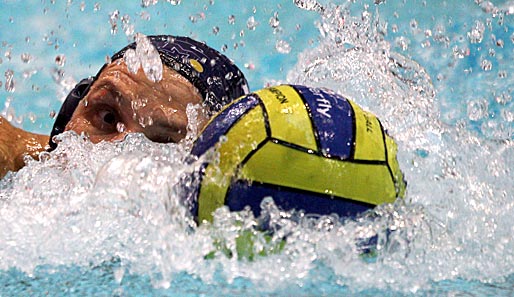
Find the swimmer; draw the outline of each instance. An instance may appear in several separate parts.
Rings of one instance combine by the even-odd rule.
[[[158,52],[163,64],[162,79],[156,82],[148,78],[141,67],[136,73],[130,71],[124,59],[136,49],[137,43],[130,44],[112,56],[110,63],[105,64],[95,76],[81,80],[66,98],[58,114],[50,136],[32,133],[12,126],[8,121],[0,117],[0,179],[9,171],[17,171],[25,165],[23,159],[26,154],[35,158],[42,151],[55,149],[58,145],[52,140],[54,136],[69,130],[86,134],[93,143],[122,140],[129,133],[142,133],[151,140],[157,142],[178,142],[186,136],[186,129],[188,122],[186,111],[188,104],[202,104],[206,109],[206,114],[211,115],[236,98],[248,93],[248,84],[242,72],[224,55],[202,43],[189,38],[166,35],[146,36]],[[207,118],[198,120],[201,127],[207,122]]]

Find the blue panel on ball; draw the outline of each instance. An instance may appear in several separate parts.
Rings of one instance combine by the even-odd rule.
[[[345,98],[334,93],[329,93],[317,88],[310,88],[303,86],[295,85],[294,87],[302,96],[310,111],[311,115],[317,134],[321,152],[328,156],[337,157],[341,159],[349,159],[352,155],[355,131],[355,127],[353,110],[350,104]]]
[[[231,211],[238,211],[243,210],[245,206],[250,206],[255,216],[259,216],[261,211],[260,204],[264,197],[271,196],[277,206],[284,210],[296,209],[305,211],[305,213],[327,215],[335,213],[344,218],[353,218],[367,210],[374,208],[374,205],[353,201],[348,199],[334,198],[326,195],[280,186],[254,182],[250,184],[246,181],[239,180],[231,184],[226,197],[225,203]]]
[[[257,96],[250,94],[229,106],[218,114],[206,127],[194,145],[192,150],[192,154],[198,156],[203,154],[217,143],[220,137],[226,134],[229,129],[241,118],[241,116],[259,104],[260,100]]]

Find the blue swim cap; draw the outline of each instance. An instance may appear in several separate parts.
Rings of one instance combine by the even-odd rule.
[[[166,35],[146,36],[159,53],[163,64],[176,71],[190,81],[198,90],[204,99],[204,103],[211,113],[217,112],[225,105],[235,99],[249,92],[248,84],[242,72],[234,63],[221,53],[201,42],[185,37]],[[87,94],[91,86],[108,64],[105,64],[95,76],[81,80],[67,96],[58,114],[50,136],[50,151],[56,148],[57,144],[52,140],[54,136],[64,132],[66,126],[79,103]],[[136,48],[136,42],[130,44],[112,56],[111,62],[122,58],[127,50]]]

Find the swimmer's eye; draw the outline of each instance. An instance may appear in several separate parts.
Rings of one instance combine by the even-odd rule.
[[[101,111],[99,114],[105,124],[109,125],[113,125],[116,124],[116,116],[113,112],[109,111]]]
[[[117,130],[117,124],[121,121],[120,117],[117,112],[109,108],[104,108],[106,109],[100,109],[96,114],[93,124],[95,127],[105,132],[109,133],[116,132]]]

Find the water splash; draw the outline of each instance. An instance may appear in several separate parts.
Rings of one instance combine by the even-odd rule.
[[[513,69],[497,63],[507,54],[496,44],[501,38],[508,44],[512,33],[501,35],[495,32],[495,55],[481,57],[476,48],[468,44],[467,29],[455,35],[445,22],[424,25],[421,19],[398,27],[396,34],[403,34],[408,47],[386,41],[386,34],[392,34],[395,18],[390,18],[390,31],[384,30],[383,21],[374,11],[353,5],[334,6],[318,4],[320,37],[319,45],[302,53],[298,63],[288,74],[288,82],[328,87],[349,96],[381,117],[383,124],[400,144],[399,160],[409,182],[407,198],[392,205],[383,205],[355,220],[341,222],[336,218],[311,216],[297,212],[281,212],[270,199],[263,202],[263,217],[255,218],[247,211],[232,214],[225,209],[218,210],[213,223],[196,227],[183,204],[177,186],[184,176],[195,172],[185,145],[165,145],[148,142],[142,135],[131,135],[124,142],[93,145],[83,137],[70,133],[62,135],[62,142],[54,153],[43,154],[39,162],[28,159],[28,165],[22,171],[10,175],[0,183],[0,241],[6,244],[0,252],[2,269],[16,267],[30,275],[41,265],[53,267],[60,265],[80,265],[84,267],[117,266],[112,275],[121,283],[132,275],[149,275],[153,286],[178,290],[182,284],[173,281],[185,274],[201,280],[201,286],[239,288],[242,280],[249,280],[240,286],[262,293],[320,292],[329,287],[337,291],[348,287],[353,292],[381,289],[405,292],[419,292],[439,281],[461,279],[499,283],[513,273],[514,263],[511,218],[513,206],[512,164],[514,147],[508,127],[495,120],[499,114],[507,124],[512,124],[510,86],[499,83],[509,80]],[[251,236],[256,243],[240,260],[236,242],[242,236]],[[287,243],[281,252],[247,261],[251,254],[273,250],[287,234]],[[480,47],[489,47],[491,32],[485,16],[481,16],[486,28]],[[270,238],[252,228],[266,224],[275,231]],[[493,30],[502,10],[488,7]],[[462,79],[462,70],[471,68],[467,77],[482,77],[480,86],[474,80]],[[486,58],[491,61],[493,69],[483,72],[479,62]],[[431,78],[422,66],[433,67],[428,61],[445,68],[432,71]],[[506,130],[506,134],[483,136],[481,131],[497,131]],[[375,249],[375,255],[362,255],[362,248]],[[188,115],[201,112],[190,106]],[[366,238],[376,238],[376,244],[367,242]],[[445,103],[464,106],[448,108]],[[450,121],[446,112],[454,112]],[[480,131],[470,127],[474,122]],[[420,63],[410,60],[414,55]],[[488,118],[493,111],[495,119]]]
[[[389,212],[382,213],[378,220],[384,220],[384,226],[394,226],[391,217],[404,222],[400,232],[394,232],[384,237],[386,249],[382,247],[379,235],[379,255],[375,263],[346,269],[348,265],[335,262],[334,269],[338,274],[349,278],[349,283],[362,287],[388,287],[392,282],[396,288],[415,291],[432,281],[459,278],[487,281],[500,278],[513,272],[512,253],[508,252],[512,244],[507,238],[513,230],[503,210],[514,208],[512,199],[513,185],[509,180],[513,178],[510,168],[513,159],[514,143],[509,140],[488,140],[479,138],[462,123],[454,126],[447,125],[441,121],[435,90],[427,73],[420,65],[406,57],[392,51],[380,32],[380,20],[365,9],[359,16],[351,15],[350,10],[343,6],[333,6],[322,13],[323,20],[319,26],[321,33],[326,37],[317,48],[303,53],[297,66],[287,75],[290,83],[313,84],[334,89],[354,99],[378,115],[384,125],[399,143],[399,158],[409,184],[407,204],[400,207],[383,206],[375,210],[379,213],[385,208]],[[489,115],[487,101],[477,101],[469,105],[468,111],[471,120],[479,120]],[[357,277],[353,272],[357,270],[361,272]]]
[[[161,59],[159,54],[157,50],[150,41],[144,34],[138,33],[135,35],[136,49],[129,49],[125,52],[124,57],[125,62],[130,72],[137,73],[141,67],[149,80],[156,82],[162,80],[163,68]]]

